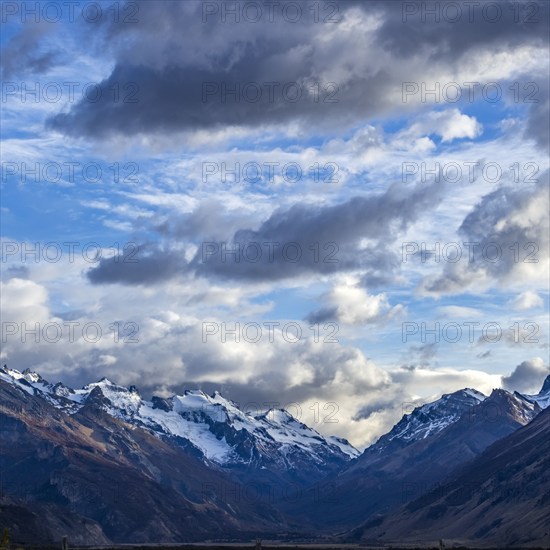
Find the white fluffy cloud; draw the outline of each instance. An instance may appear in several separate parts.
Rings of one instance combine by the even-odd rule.
[[[464,138],[473,139],[477,137],[481,134],[483,129],[481,124],[477,121],[475,117],[462,114],[458,109],[454,108],[441,111],[435,111],[421,117],[410,129],[408,133],[411,135],[426,135],[435,134],[440,136],[443,142],[448,142],[456,139],[460,139]]]
[[[512,307],[517,310],[526,310],[543,307],[544,303],[543,299],[534,291],[527,290],[519,294],[511,303]]]
[[[359,281],[354,278],[345,278],[335,284],[325,297],[325,308],[313,314],[310,318],[320,320],[328,320],[332,319],[347,325],[381,324],[405,312],[402,305],[391,306],[386,293],[369,294],[367,290],[359,285]]]

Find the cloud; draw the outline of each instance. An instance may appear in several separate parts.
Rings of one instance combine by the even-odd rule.
[[[443,317],[451,319],[458,318],[476,318],[481,316],[481,312],[477,309],[463,306],[456,306],[453,305],[449,306],[444,306],[437,308],[438,313],[442,315]]]
[[[512,307],[517,310],[526,310],[543,307],[544,303],[543,299],[535,292],[528,290],[518,295],[511,303]]]
[[[307,319],[313,323],[319,323],[330,320],[334,320],[349,325],[361,325],[382,323],[400,314],[403,310],[401,304],[391,307],[386,294],[371,295],[363,288],[358,285],[357,281],[349,280],[334,285],[331,290],[325,297],[325,301],[328,305],[326,308],[312,313]]]
[[[48,294],[46,288],[28,279],[12,278],[5,282],[0,283],[3,321],[20,323],[25,322],[33,326],[35,323],[48,320],[49,312],[47,305]]]
[[[101,259],[96,267],[87,271],[88,280],[93,284],[112,283],[118,282],[129,285],[154,284],[185,274],[187,270],[187,264],[184,251],[166,250],[156,244],[146,243],[141,245],[136,249],[126,249],[123,254],[113,258]]]
[[[7,268],[6,273],[7,276],[3,279],[6,280],[13,278],[22,279],[27,279],[29,276],[29,268],[23,265],[17,266],[12,265]]]
[[[203,21],[202,2],[188,2],[177,6],[172,2],[139,2],[139,21],[132,25],[113,23],[95,37],[114,57],[112,73],[102,82],[102,89],[109,90],[118,84],[133,83],[136,102],[125,101],[115,102],[106,94],[97,102],[81,101],[68,112],[58,114],[50,119],[50,127],[68,134],[98,138],[114,135],[159,135],[200,130],[246,127],[263,130],[267,124],[283,132],[293,125],[303,130],[334,134],[355,126],[357,121],[392,113],[407,113],[412,106],[401,99],[402,82],[446,82],[453,76],[465,83],[501,66],[492,60],[495,52],[505,52],[508,63],[522,71],[525,62],[513,58],[521,48],[542,49],[546,44],[548,6],[544,1],[539,3],[540,21],[526,28],[513,20],[513,10],[502,9],[503,16],[496,25],[478,12],[475,25],[465,13],[458,22],[403,20],[402,5],[390,2],[370,2],[342,1],[338,3],[339,23],[320,24],[305,16],[291,25],[280,16],[273,22],[223,21],[220,16]],[[441,120],[443,140],[475,136],[479,129],[473,118],[453,113],[452,118]],[[311,13],[314,1],[300,1],[302,14]],[[283,92],[290,83],[296,83],[301,91]],[[279,83],[273,94],[265,84],[269,82]],[[237,97],[223,93],[223,88],[237,91]],[[315,92],[317,84],[321,90],[322,98]],[[465,67],[471,67],[468,74],[462,74]],[[510,76],[502,73],[496,80]]]
[[[401,365],[401,369],[412,370],[419,368],[428,368],[432,359],[437,356],[438,347],[436,343],[429,343],[416,346],[410,346],[405,354],[403,354],[408,363]]]
[[[208,391],[219,390],[240,403],[299,402],[304,420],[326,434],[337,433],[362,446],[390,428],[403,412],[402,403],[420,403],[469,385],[487,393],[502,383],[499,369],[522,362],[525,348],[506,333],[503,345],[486,352],[465,342],[446,354],[446,343],[403,346],[394,320],[404,304],[414,317],[481,318],[490,313],[509,328],[511,308],[540,307],[548,283],[548,174],[536,174],[538,185],[516,182],[505,172],[502,186],[466,180],[465,161],[498,162],[504,170],[515,160],[544,166],[548,137],[547,64],[548,2],[538,2],[537,23],[516,23],[513,1],[502,3],[502,19],[494,24],[481,15],[486,2],[474,3],[475,25],[465,9],[457,23],[422,15],[423,3],[408,3],[418,11],[404,19],[403,2],[344,0],[337,2],[339,23],[314,23],[318,0],[298,0],[304,16],[297,22],[223,22],[219,15],[203,22],[203,2],[139,2],[138,23],[50,26],[65,32],[55,34],[32,24],[11,34],[3,52],[3,71],[13,79],[29,75],[57,81],[101,82],[103,97],[94,103],[78,94],[74,103],[20,102],[16,94],[9,97],[9,158],[33,168],[34,162],[99,160],[109,176],[114,162],[120,162],[121,177],[127,160],[139,165],[139,182],[56,188],[54,201],[49,186],[9,187],[27,209],[11,208],[9,222],[22,241],[19,213],[41,211],[49,240],[71,232],[100,241],[124,235],[141,246],[135,256],[104,257],[93,266],[83,261],[8,266],[3,290],[3,319],[18,322],[100,322],[105,334],[100,342],[49,343],[11,338],[1,351],[15,368],[35,367],[48,378],[79,386],[104,375],[126,385],[137,384],[144,393],[172,393],[199,386]],[[205,184],[201,170],[203,161],[299,163],[303,168],[330,161],[339,164],[336,185],[306,179],[294,185],[277,178],[272,186]],[[201,324],[209,320],[230,325],[268,318],[283,324],[308,315],[311,322],[338,321],[343,343],[314,342],[308,324],[298,321],[305,336],[298,344],[285,341],[278,329],[275,342],[219,342],[220,332],[204,343]],[[402,264],[400,239],[479,241],[478,251],[492,242],[502,247],[503,261],[491,263],[481,256],[454,264]],[[402,182],[402,161],[462,163],[464,176],[454,185]],[[476,103],[462,102],[445,107],[430,94],[403,98],[403,82],[433,90],[450,82],[478,81]],[[511,102],[511,83],[537,83],[539,103]],[[314,425],[311,406],[336,403],[338,423]],[[422,297],[473,293],[466,303],[478,306],[425,304]],[[483,83],[498,82],[507,97],[494,106],[479,99]],[[114,341],[111,325],[136,323],[138,342]],[[296,82],[304,96],[295,102],[282,94],[286,84]],[[242,99],[245,85],[249,93],[260,87],[259,101]],[[59,50],[71,51],[71,64],[61,67]],[[336,102],[326,101],[330,81]],[[531,337],[522,319],[521,337]],[[248,254],[237,262],[231,251]],[[417,296],[410,293],[424,275]],[[277,82],[271,98],[267,82]],[[539,263],[522,261],[534,253]],[[474,369],[476,359],[488,373]],[[523,247],[536,242],[537,251]],[[542,331],[546,321],[535,318]],[[222,86],[230,91],[222,101]]]
[[[3,47],[0,65],[3,79],[19,78],[31,75],[38,75],[47,72],[60,63],[62,53],[56,48],[48,44],[48,40],[56,26],[44,21],[24,25]]]
[[[443,142],[451,141],[455,139],[466,138],[473,139],[479,136],[482,132],[482,126],[475,118],[461,113],[457,108],[444,111],[430,112],[422,117],[407,130],[406,135],[409,139],[411,135],[435,134],[441,136]]]
[[[385,193],[369,196],[358,196],[339,204],[327,206],[296,204],[287,209],[279,208],[256,229],[238,229],[229,242],[206,242],[197,234],[194,239],[198,244],[198,251],[189,263],[180,249],[173,249],[152,245],[142,245],[138,263],[130,263],[119,257],[103,259],[86,274],[93,284],[117,283],[136,284],[150,284],[190,272],[201,277],[248,281],[275,281],[311,274],[333,274],[361,269],[365,283],[391,280],[394,276],[393,270],[400,264],[388,245],[429,207],[441,199],[444,186],[437,184],[420,186],[405,194],[400,185],[391,185]],[[372,241],[372,245],[362,246],[364,238]],[[378,261],[385,253],[387,257],[382,262]]]
[[[550,373],[550,366],[544,363],[543,358],[537,357],[530,360],[526,360],[516,366],[512,372],[507,376],[502,376],[502,384],[505,389],[527,393],[538,393],[545,379]]]
[[[550,208],[548,189],[548,170],[542,174],[533,187],[520,189],[503,186],[486,195],[482,199],[464,219],[459,229],[463,242],[471,244],[465,245],[465,252],[459,261],[452,263],[446,262],[442,275],[425,277],[419,286],[422,293],[435,295],[459,293],[476,284],[487,287],[497,284],[511,285],[528,282],[546,287],[549,276],[550,230],[548,212]]]
[[[548,74],[540,78],[534,83],[536,87],[536,95],[535,100],[531,105],[529,111],[527,124],[524,133],[524,138],[534,140],[543,152],[547,153],[550,145],[550,125],[547,123],[550,118],[550,88]]]

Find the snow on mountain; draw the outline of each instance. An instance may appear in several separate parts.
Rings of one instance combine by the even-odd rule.
[[[470,408],[482,402],[487,396],[473,389],[468,388],[449,394],[445,394],[438,400],[415,408],[410,414],[405,414],[399,422],[395,425],[391,431],[381,437],[371,448],[381,452],[391,443],[401,442],[407,444],[434,435],[455,422]]]
[[[361,453],[351,445],[347,439],[334,436],[330,436],[326,438],[328,442],[338,447],[345,454],[346,454],[352,458],[358,457]]]
[[[233,402],[225,398],[218,392],[208,395],[199,390],[190,390],[167,399],[153,397],[151,401],[144,400],[135,387],[127,388],[116,384],[105,378],[76,391],[61,384],[52,385],[31,371],[18,371],[0,367],[0,377],[8,382],[16,384],[28,393],[38,394],[58,408],[74,414],[88,402],[91,394],[101,392],[102,398],[101,407],[110,415],[149,429],[159,436],[182,438],[188,441],[203,453],[206,458],[221,465],[244,464],[267,459],[280,463],[286,467],[295,467],[297,462],[305,457],[319,464],[334,460],[345,462],[357,456],[361,453],[343,438],[324,438],[318,432],[302,423],[286,411],[273,409],[256,416],[243,411]]]
[[[438,400],[415,408],[412,413],[404,415],[391,431],[381,437],[369,450],[381,452],[390,445],[408,444],[436,434],[455,422],[465,413],[485,400],[486,396],[478,391],[470,388],[466,388],[456,392],[444,395]],[[494,390],[508,396],[509,405],[513,410],[513,414],[522,425],[530,422],[541,410],[550,406],[550,377],[548,375],[540,392],[535,395],[527,395],[516,392],[512,394],[504,390]]]
[[[535,395],[521,394],[517,394],[528,401],[532,403],[537,403],[541,409],[549,408],[550,404],[550,375],[548,375],[544,382],[542,387],[539,393]]]
[[[510,394],[506,392],[509,397],[509,406],[514,417],[522,424],[527,424],[536,416],[541,412],[542,408],[536,401],[531,401],[518,392],[514,392],[514,394]],[[494,390],[496,391],[505,392],[505,390]]]

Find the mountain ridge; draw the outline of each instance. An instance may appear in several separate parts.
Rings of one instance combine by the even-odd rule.
[[[346,529],[353,521],[357,524],[369,517],[387,513],[403,504],[420,496],[442,481],[455,470],[465,465],[496,441],[530,422],[542,410],[536,401],[501,389],[494,389],[490,396],[482,399],[480,395],[460,390],[432,403],[418,407],[411,413],[406,415],[386,434],[336,474],[328,475],[324,481],[332,487],[332,502],[318,503],[314,514],[302,508],[301,503],[284,505],[290,515],[313,521],[316,528],[330,530]],[[418,418],[422,420],[421,429],[415,423]],[[406,438],[397,438],[405,429]]]
[[[26,392],[36,392],[54,406],[70,414],[75,414],[84,406],[88,399],[95,399],[108,414],[150,431],[160,438],[172,438],[178,441],[185,440],[184,446],[190,443],[210,462],[234,471],[242,480],[248,481],[251,469],[264,480],[272,482],[288,477],[288,471],[293,482],[306,483],[323,477],[327,471],[334,470],[361,454],[346,439],[325,436],[295,418],[287,411],[273,408],[257,415],[244,412],[232,401],[225,398],[218,392],[209,395],[200,390],[185,390],[182,395],[175,395],[168,398],[153,397],[151,401],[143,400],[136,387],[127,388],[116,384],[105,377],[76,390],[62,384],[51,384],[38,374],[26,369],[23,373],[0,366],[0,376],[9,382],[17,384]],[[283,469],[287,470],[283,476],[268,474],[279,472]]]
[[[410,543],[428,538],[436,533],[448,543],[466,545],[480,541],[503,548],[523,544],[543,546],[550,544],[550,408],[545,408],[529,423],[491,445],[471,462],[455,472],[444,483],[385,517],[375,519],[355,529],[346,537],[348,541],[359,541],[377,544],[398,540]]]
[[[105,378],[75,390],[61,383],[53,384],[28,369],[22,372],[0,367],[0,510],[0,525],[25,531],[17,517],[26,517],[37,537],[42,532],[36,518],[45,516],[51,524],[50,539],[63,531],[58,518],[66,516],[67,530],[75,541],[94,540],[98,545],[114,542],[167,542],[191,540],[187,528],[200,522],[198,540],[208,532],[248,537],[251,533],[287,536],[327,537],[389,516],[402,505],[418,501],[465,469],[489,448],[538,418],[550,396],[550,375],[535,396],[496,388],[488,397],[470,387],[450,393],[403,416],[394,427],[361,453],[345,454],[348,441],[324,437],[282,409],[272,409],[256,415],[248,414],[218,392],[209,395],[199,390],[187,390],[181,395],[144,400],[135,386],[125,388]],[[151,519],[160,512],[166,520],[157,530]],[[120,494],[117,502],[110,495],[115,484]],[[6,470],[16,486],[6,485]],[[137,498],[126,510],[122,503]],[[2,523],[2,518],[10,518],[11,524]]]

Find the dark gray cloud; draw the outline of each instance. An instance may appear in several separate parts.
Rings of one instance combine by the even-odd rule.
[[[509,375],[502,378],[503,387],[511,391],[530,392],[538,393],[545,379],[550,373],[550,366],[544,363],[542,359],[538,358],[531,360],[527,360],[517,365]]]
[[[229,73],[173,65],[160,69],[156,69],[139,65],[117,65],[110,77],[99,84],[102,91],[99,101],[83,100],[69,112],[58,114],[49,120],[48,127],[72,135],[88,135],[94,137],[103,137],[114,133],[133,134],[153,133],[164,134],[187,130],[223,128],[229,126],[259,127],[264,124],[282,124],[300,120],[312,122],[327,134],[336,119],[342,126],[349,127],[356,121],[356,115],[349,106],[365,102],[364,90],[369,90],[369,105],[364,114],[374,115],[377,107],[385,103],[385,90],[374,84],[384,81],[387,77],[380,73],[369,79],[357,77],[351,86],[341,87],[338,83],[334,85],[323,82],[320,87],[327,86],[319,101],[306,90],[321,80],[303,74],[296,81],[282,73],[270,80],[260,74],[258,59],[243,58]],[[255,98],[258,93],[259,101],[234,100],[229,94],[226,101],[222,101],[222,86],[234,89],[239,85],[243,91],[247,83],[252,83],[245,93]],[[127,101],[114,101],[108,92],[118,86],[125,87]],[[213,86],[212,95],[203,97],[203,86]],[[271,98],[267,82],[277,82]],[[323,102],[334,92],[335,103]],[[292,100],[296,95],[300,94],[301,100]],[[261,56],[256,50],[251,56]]]
[[[199,249],[191,261],[187,263],[181,250],[163,249],[158,245],[142,246],[134,264],[120,257],[101,260],[97,266],[88,271],[88,278],[93,283],[150,284],[191,273],[200,277],[250,281],[274,281],[311,274],[331,274],[361,269],[364,279],[391,280],[399,264],[393,260],[383,264],[378,261],[395,238],[426,211],[441,200],[444,188],[441,184],[423,185],[406,194],[400,185],[394,184],[384,193],[367,197],[359,196],[334,206],[317,206],[297,204],[288,209],[278,209],[256,229],[241,229],[235,232],[230,241],[226,243],[203,241],[201,235],[194,235],[194,241],[199,243]],[[360,241],[367,238],[376,243],[371,247],[362,247]]]
[[[46,36],[53,31],[54,25],[45,22],[26,24],[3,46],[0,58],[0,66],[3,80],[45,73],[60,63],[62,56],[60,51],[48,45]]]
[[[416,346],[410,346],[409,352],[413,357],[417,357],[420,362],[420,366],[425,367],[429,365],[430,360],[436,356],[437,352],[437,344],[433,343]]]
[[[91,284],[114,283],[120,283],[132,285],[147,284],[152,284],[179,276],[185,273],[188,269],[183,253],[170,250],[164,250],[161,246],[154,244],[144,244],[139,246],[137,253],[134,249],[114,258],[100,260],[98,266],[88,271],[87,276]]]
[[[493,16],[485,1],[478,2],[470,22],[467,5],[459,2],[463,13],[456,22],[448,22],[447,11],[438,22],[424,13],[426,1],[417,3],[418,13],[403,18],[404,5],[414,3],[341,1],[337,3],[340,18],[359,13],[379,16],[382,24],[372,32],[374,44],[393,57],[396,63],[377,68],[372,47],[353,59],[341,54],[357,48],[357,30],[335,33],[340,23],[315,23],[310,13],[317,2],[306,0],[300,2],[304,16],[294,25],[278,17],[273,24],[264,18],[257,23],[222,21],[216,16],[203,21],[203,2],[192,2],[139,2],[139,22],[129,25],[121,22],[106,27],[101,33],[107,50],[114,54],[115,66],[111,74],[101,85],[105,92],[99,101],[82,100],[67,113],[58,114],[48,121],[50,127],[68,134],[99,137],[111,134],[163,133],[237,125],[257,128],[264,124],[303,123],[321,132],[352,127],[359,120],[410,107],[395,101],[404,80],[417,80],[430,63],[448,69],[464,61],[463,56],[483,50],[499,48],[504,51],[527,45],[546,45],[548,30],[548,2],[537,2],[538,10],[530,23],[515,21],[514,1],[500,2],[502,14],[498,22],[488,20]],[[306,89],[315,83],[335,82],[338,87],[334,103],[323,102],[329,95],[321,93],[321,102],[306,93],[296,102],[281,93],[283,85],[296,81]],[[204,102],[203,87],[207,82],[217,89],[256,82],[263,89],[259,101],[236,100],[228,94],[226,103],[222,102],[220,93],[213,94]],[[114,100],[108,90],[121,86],[121,99],[135,89],[134,101]],[[278,82],[280,86],[272,98],[263,85],[267,82]],[[248,97],[255,98],[255,88],[249,88]],[[130,89],[122,90],[129,83],[133,83]]]
[[[418,369],[429,369],[432,361],[437,355],[438,351],[438,347],[436,343],[431,343],[429,344],[424,344],[416,346],[410,346],[407,351],[403,355],[403,360],[408,362],[399,365],[402,370],[413,372]]]
[[[332,321],[338,319],[338,309],[335,305],[335,307],[329,307],[318,310],[310,313],[307,317],[307,321],[312,324],[324,323],[328,321]]]
[[[337,205],[324,207],[298,204],[287,210],[281,209],[274,212],[257,230],[243,229],[236,232],[232,241],[239,243],[280,243],[273,251],[272,260],[268,254],[263,254],[258,262],[222,261],[221,254],[203,262],[196,256],[193,263],[197,273],[208,276],[215,275],[226,278],[261,280],[276,280],[308,273],[320,273],[327,274],[356,269],[364,270],[367,277],[372,271],[377,272],[380,268],[377,260],[381,253],[381,248],[387,245],[399,232],[403,231],[425,211],[441,199],[442,187],[432,186],[419,187],[406,195],[400,185],[392,185],[385,193],[367,197],[359,196]],[[360,248],[360,240],[367,238],[376,241],[375,247]],[[304,254],[299,261],[291,261],[294,249],[299,249]],[[311,248],[316,243],[320,244],[317,258]],[[389,268],[395,267],[390,263]]]
[[[436,60],[457,58],[466,51],[482,46],[503,47],[510,49],[529,42],[538,43],[542,46],[547,42],[549,5],[546,1],[533,2],[530,9],[518,14],[518,4],[513,0],[501,0],[496,8],[493,0],[482,0],[474,5],[468,2],[446,2],[424,1],[389,2],[382,0],[373,4],[381,7],[385,13],[384,21],[378,32],[378,36],[385,48],[389,48],[399,56],[408,57],[415,55],[424,48],[429,49],[431,58]],[[355,4],[368,11],[373,9],[370,2],[366,3],[357,0]]]
[[[247,223],[254,224],[253,214],[245,212],[241,209],[228,211],[220,200],[207,197],[202,199],[193,211],[185,215],[168,215],[155,225],[154,229],[164,237],[170,238],[178,241],[187,240],[195,240],[198,234],[203,241],[229,241],[237,230]]]
[[[354,421],[364,420],[369,418],[373,415],[377,413],[382,413],[387,411],[390,407],[394,406],[394,402],[387,399],[382,400],[377,400],[363,407],[357,412],[353,418]]]
[[[5,272],[5,276],[1,277],[5,280],[8,280],[14,278],[25,279],[29,279],[29,267],[21,265],[19,266],[10,266]]]

